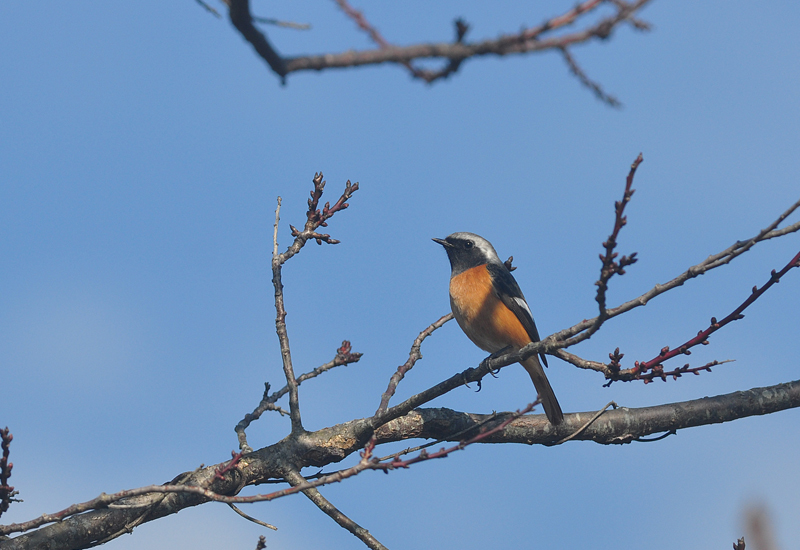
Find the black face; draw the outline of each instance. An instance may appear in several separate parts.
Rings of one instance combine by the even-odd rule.
[[[476,235],[468,233],[456,233],[444,239],[433,238],[434,241],[442,245],[445,249],[451,264],[452,274],[455,275],[471,268],[489,263],[496,254],[490,244],[484,239]]]

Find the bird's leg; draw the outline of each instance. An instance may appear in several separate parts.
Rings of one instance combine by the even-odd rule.
[[[505,354],[511,350],[512,346],[509,345],[491,354],[487,357],[481,362],[480,367],[484,366],[486,362],[501,356]],[[496,373],[499,372],[499,369],[495,370],[494,371],[490,369],[488,373],[497,379]]]

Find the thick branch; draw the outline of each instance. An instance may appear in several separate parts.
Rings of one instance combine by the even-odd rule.
[[[637,409],[620,408],[605,413],[574,439],[590,440],[605,444],[625,443],[650,434],[729,421],[750,416],[768,414],[800,406],[800,380],[788,383],[691,401]],[[370,419],[360,419],[282,441],[242,458],[236,468],[226,473],[223,480],[213,480],[217,467],[210,467],[178,477],[184,485],[193,485],[199,494],[208,486],[218,495],[235,494],[242,487],[285,476],[278,466],[289,461],[297,467],[330,465],[363,448],[372,431]],[[176,491],[166,496],[152,494],[127,500],[125,508],[105,508],[84,513],[0,543],[1,550],[47,548],[57,550],[84,547],[108,534],[115,533],[146,513],[142,521],[150,521],[207,501],[208,497]],[[433,438],[446,440],[454,434],[459,434],[456,439],[466,439],[470,434],[459,433],[480,423],[487,416],[442,409],[420,409],[379,428],[376,434],[379,444],[416,438]],[[544,415],[529,415],[517,419],[502,430],[487,437],[481,442],[498,443],[553,444],[579,429],[594,412],[566,414],[563,423],[556,427],[549,423]],[[254,497],[225,497],[217,500],[228,502],[256,501]],[[0,527],[0,534],[20,531],[17,525]],[[269,499],[277,498],[280,494],[272,494]],[[182,490],[173,486],[170,491]],[[286,489],[283,494],[294,492]]]
[[[765,415],[788,409],[800,407],[800,380],[782,384],[689,401],[642,408],[619,408],[607,411],[573,439],[594,441],[603,444],[627,443],[652,434],[725,422],[756,415]],[[478,425],[491,415],[470,414],[441,408],[416,410],[376,430],[378,444],[403,440],[409,437],[431,438],[455,441],[474,435],[463,431]],[[595,413],[591,412],[565,414],[564,422],[555,429],[543,415],[526,415],[514,421],[505,429],[484,439],[484,443],[552,444],[582,427]],[[449,434],[460,433],[457,439],[450,439]]]
[[[277,53],[264,34],[253,25],[253,19],[250,11],[249,0],[226,0],[229,6],[229,13],[231,22],[247,41],[251,43],[258,55],[267,62],[272,70],[282,78],[286,76],[287,72],[286,66],[283,58]]]

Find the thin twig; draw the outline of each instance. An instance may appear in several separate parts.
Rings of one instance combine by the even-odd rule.
[[[381,401],[379,407],[375,413],[376,417],[384,413],[388,407],[389,401],[394,394],[399,383],[403,378],[407,372],[411,370],[417,361],[422,358],[420,350],[423,341],[436,330],[453,318],[453,313],[448,313],[430,325],[420,333],[413,343],[410,351],[408,360],[402,365],[398,367],[396,371],[392,376],[386,391],[382,395]]]
[[[204,9],[218,18],[221,18],[221,14],[214,8],[202,0],[196,0],[197,3],[204,8]]]
[[[288,333],[285,320],[286,314],[283,296],[283,287],[281,277],[281,269],[285,260],[282,254],[278,254],[278,244],[277,240],[278,226],[280,218],[281,199],[279,196],[275,213],[275,220],[273,238],[273,249],[272,264],[276,317],[275,324],[280,346],[284,373],[289,392],[289,410],[292,429],[292,433],[301,433],[303,429],[299,405],[298,387],[293,368]]]
[[[608,408],[613,406],[616,409],[618,405],[613,401],[611,401],[606,405],[594,415],[584,424],[568,436],[564,438],[553,444],[554,445],[560,445],[576,437],[582,433],[596,420],[605,412]]]
[[[281,389],[269,394],[270,385],[267,381],[261,401],[252,413],[248,413],[235,427],[241,451],[252,453],[253,449],[248,445],[245,431],[253,421],[257,420],[263,413],[269,410],[278,411],[282,416],[290,414],[274,403],[289,391],[288,385],[284,385]],[[352,351],[351,342],[344,340],[334,359],[296,378],[298,386],[306,380],[311,379],[335,367],[357,362],[364,354]]]
[[[13,463],[9,462],[10,448],[10,444],[14,437],[10,432],[8,426],[3,429],[0,429],[0,449],[2,449],[2,456],[0,456],[0,515],[7,511],[11,502],[20,500],[12,498],[19,492],[7,483],[13,468]]]
[[[339,525],[354,535],[368,547],[374,550],[389,550],[370,534],[368,530],[362,527],[343,513],[324,497],[321,494],[316,488],[309,488],[302,491],[304,495],[316,505],[321,510]],[[285,475],[285,479],[293,486],[297,486],[308,482],[300,473],[295,470],[288,470]]]
[[[273,530],[277,531],[279,529],[275,526],[257,519],[245,513],[237,507],[232,503],[228,503],[228,506],[235,512],[244,518],[252,522],[267,528]]]
[[[563,56],[572,74],[577,77],[582,84],[593,92],[598,99],[610,106],[616,108],[620,108],[623,106],[618,99],[612,95],[606,93],[598,83],[590,79],[578,64],[565,46],[561,51]]]
[[[681,285],[690,280],[711,270],[729,263],[734,259],[747,251],[757,243],[796,232],[800,229],[800,221],[780,230],[776,229],[779,224],[800,207],[800,199],[766,228],[753,237],[744,241],[738,241],[724,250],[710,256],[698,264],[691,267],[670,281],[657,285],[640,296],[611,309],[606,310],[608,319],[618,316],[631,310],[645,305],[652,299]],[[588,330],[599,320],[595,317],[584,321],[550,336],[554,342],[560,342],[553,349],[570,347],[586,339],[582,333]]]
[[[268,24],[285,28],[289,28],[297,30],[309,30],[312,28],[311,24],[305,23],[300,23],[289,21],[285,21],[272,18],[261,17],[257,17],[253,16],[253,21],[259,23]]]

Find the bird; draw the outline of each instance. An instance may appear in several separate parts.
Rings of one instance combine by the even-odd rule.
[[[449,289],[451,308],[457,323],[470,340],[480,348],[492,354],[507,351],[515,351],[532,342],[538,342],[540,338],[529,306],[517,282],[507,267],[499,258],[492,244],[481,236],[466,232],[456,232],[443,239],[435,238],[431,239],[444,247],[451,265],[451,275]],[[544,354],[540,354],[541,360],[534,354],[520,363],[528,373],[538,394],[550,424],[557,425],[563,421],[563,413],[542,366],[547,364]]]

